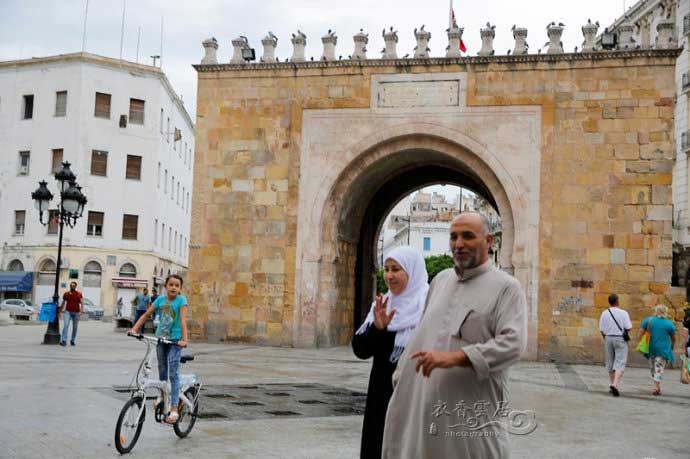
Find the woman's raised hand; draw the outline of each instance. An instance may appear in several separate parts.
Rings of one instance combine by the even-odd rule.
[[[392,311],[388,312],[387,311],[388,296],[384,299],[380,294],[376,296],[374,308],[374,323],[377,329],[382,330],[386,328],[391,321],[396,312],[395,308],[390,310]]]

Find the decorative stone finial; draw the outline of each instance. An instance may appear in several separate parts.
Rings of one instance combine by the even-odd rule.
[[[449,44],[446,53],[446,57],[461,57],[460,45],[464,29],[460,27],[454,22],[452,27],[447,30]]]
[[[513,55],[524,55],[528,53],[529,46],[526,41],[526,40],[529,31],[525,28],[513,25],[511,29],[513,36],[515,40],[515,46],[513,50]]]
[[[618,27],[618,49],[634,49],[639,48],[634,38],[634,26],[628,22],[625,22]]]
[[[485,28],[480,29],[480,35],[482,42],[482,46],[477,55],[484,56],[489,56],[494,55],[493,41],[495,37],[495,31],[496,25],[492,26],[488,21]]]
[[[231,41],[233,48],[233,55],[230,61],[231,64],[240,64],[245,62],[242,56],[242,50],[250,47],[249,45],[247,37],[243,36],[239,36]]]
[[[657,23],[657,34],[655,44],[655,48],[660,49],[674,48],[676,46],[674,34],[675,24],[673,20],[665,19]]]
[[[593,52],[598,50],[596,44],[596,38],[599,27],[599,22],[592,23],[590,18],[588,21],[582,28],[582,31],[584,39],[582,46],[582,52]]]
[[[366,46],[368,43],[368,34],[365,34],[361,28],[360,32],[353,36],[354,43],[355,47],[354,52],[351,57],[351,59],[356,60],[363,60],[367,59],[366,53],[367,51]]]
[[[270,30],[266,37],[262,38],[261,42],[264,48],[264,54],[263,52],[262,62],[276,62],[275,54],[275,50],[277,46],[278,39]]]
[[[304,62],[305,60],[306,35],[298,29],[296,34],[292,34],[291,41],[293,45],[293,53],[290,62]]]
[[[546,44],[549,46],[547,50],[547,54],[559,54],[564,52],[562,43],[561,38],[564,28],[565,27],[563,23],[559,23],[551,22],[546,28],[549,40]]]
[[[213,37],[205,40],[201,43],[205,51],[205,55],[201,61],[201,65],[214,64],[218,64],[217,57],[218,41]]]
[[[429,58],[429,52],[428,43],[431,37],[431,33],[424,30],[425,25],[422,25],[420,29],[414,29],[414,34],[418,45],[414,49],[414,58]]]
[[[385,43],[385,47],[382,52],[382,59],[397,59],[397,49],[398,35],[396,30],[391,26],[388,32],[383,28],[382,34]]]
[[[335,47],[337,44],[337,37],[334,31],[329,29],[326,35],[321,38],[323,46],[323,53],[320,60],[331,61],[336,60],[335,53]]]

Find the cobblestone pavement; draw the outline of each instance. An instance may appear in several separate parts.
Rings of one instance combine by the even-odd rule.
[[[145,346],[115,330],[111,323],[81,322],[77,347],[41,346],[44,325],[13,325],[0,327],[0,400],[3,406],[0,416],[0,458],[98,458],[119,456],[113,446],[114,426],[124,399],[113,388],[129,385]],[[648,369],[631,367],[624,376],[620,399],[609,396],[607,377],[601,366],[522,362],[512,370],[510,388],[513,408],[534,410],[539,425],[530,435],[511,437],[514,458],[688,458],[687,441],[690,416],[690,387],[679,383],[679,370],[667,370],[662,397],[653,397]],[[158,424],[149,416],[131,457],[167,457],[173,454],[202,458],[358,458],[362,417],[358,415],[336,415],[303,406],[304,414],[290,416],[199,419],[189,438],[179,441],[170,427]],[[200,373],[212,396],[213,390],[236,391],[237,387],[265,389],[269,385],[306,390],[310,387],[334,394],[339,391],[366,392],[370,362],[357,360],[347,347],[314,350],[260,347],[237,344],[192,343],[190,351],[196,355],[196,360],[185,365],[185,372]],[[291,405],[294,412],[301,399]]]

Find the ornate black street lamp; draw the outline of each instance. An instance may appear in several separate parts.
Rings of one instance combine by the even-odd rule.
[[[76,177],[70,168],[70,162],[62,162],[62,168],[54,176],[57,181],[60,192],[60,201],[57,214],[55,217],[59,226],[58,241],[58,250],[53,299],[56,309],[59,305],[59,280],[61,265],[61,256],[64,224],[72,228],[83,214],[87,199],[81,192],[81,188],[76,182]],[[53,195],[48,189],[46,181],[40,181],[38,189],[31,194],[32,198],[39,213],[39,220],[42,225],[49,225],[51,218],[49,208]],[[48,325],[44,338],[43,344],[56,344],[60,343],[59,317],[56,310],[55,318]],[[44,212],[47,216],[44,222]]]

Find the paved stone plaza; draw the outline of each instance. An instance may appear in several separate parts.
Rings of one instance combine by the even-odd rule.
[[[295,349],[247,346],[240,344],[193,344],[190,349],[197,357],[184,371],[199,373],[208,387],[202,403],[207,412],[186,440],[178,440],[170,428],[154,423],[151,410],[132,457],[155,457],[252,458],[353,458],[358,456],[362,417],[344,411],[346,402],[356,414],[361,409],[362,395],[366,390],[370,362],[357,360],[347,347],[323,349]],[[42,346],[43,325],[13,325],[0,327],[0,397],[3,407],[0,419],[0,458],[98,458],[119,456],[112,445],[116,418],[127,395],[114,390],[129,384],[145,346],[112,329],[112,323],[81,322],[77,347]],[[680,385],[678,369],[667,371],[663,397],[652,397],[647,369],[630,368],[623,379],[622,398],[615,399],[607,393],[607,378],[601,366],[523,362],[512,371],[512,407],[535,411],[539,427],[527,436],[511,436],[515,458],[687,458],[688,413],[690,409],[690,386]],[[254,398],[257,404],[233,405],[232,400]],[[230,399],[229,404],[222,405],[222,399]]]

